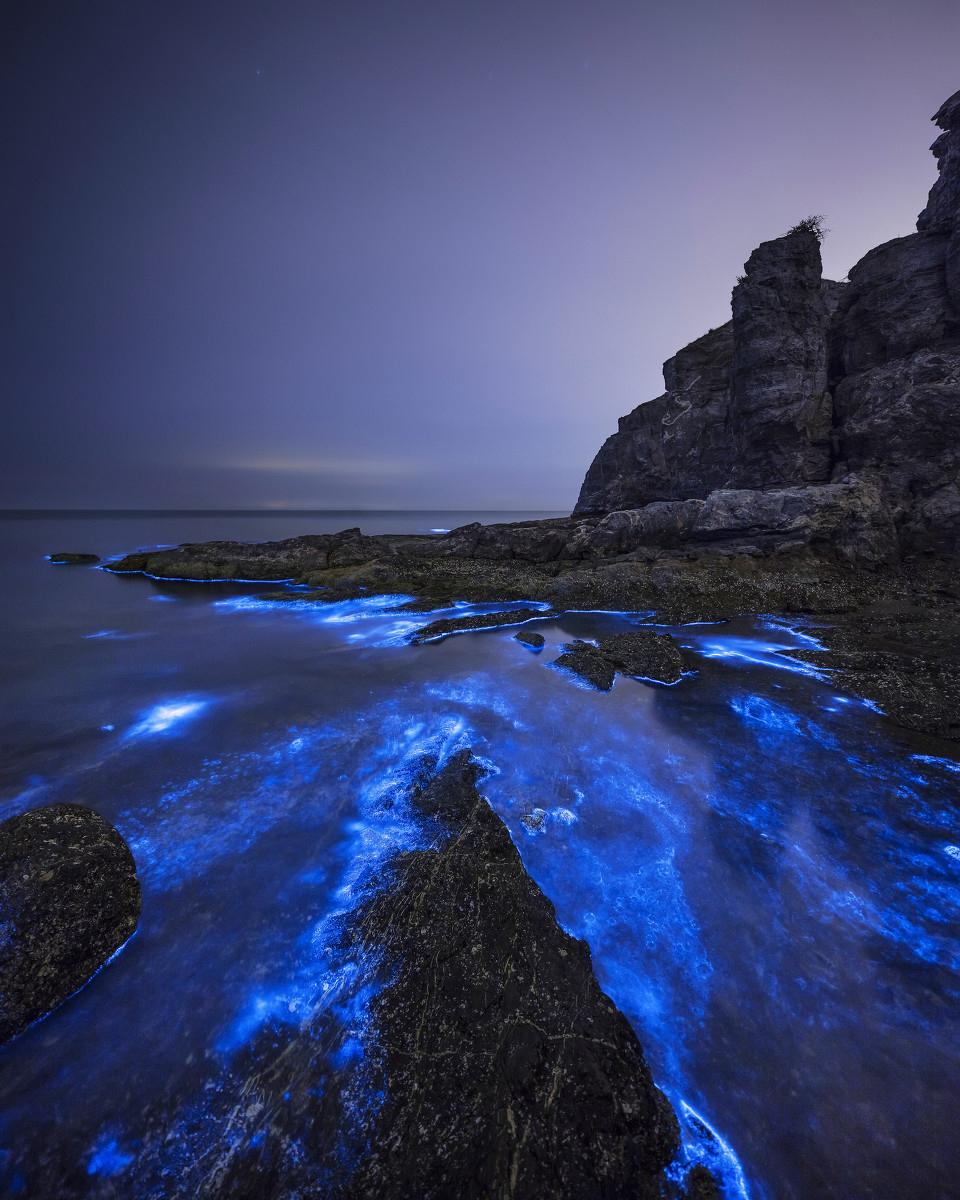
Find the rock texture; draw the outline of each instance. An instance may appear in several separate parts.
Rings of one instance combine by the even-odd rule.
[[[552,665],[575,675],[598,690],[608,691],[612,687],[617,672],[657,683],[672,684],[680,680],[683,673],[683,662],[679,647],[672,636],[644,630],[601,637],[596,644],[579,640],[568,644]]]
[[[442,619],[432,622],[413,633],[410,638],[411,644],[421,644],[440,640],[457,633],[517,625],[548,615],[541,609],[524,608],[508,610],[501,612]]]
[[[526,872],[504,825],[477,791],[477,765],[465,751],[414,797],[414,807],[439,830],[437,848],[400,855],[392,865],[390,884],[362,907],[355,932],[364,947],[377,946],[390,967],[390,981],[373,1002],[374,1039],[367,1053],[373,1075],[383,1081],[384,1099],[365,1140],[368,1150],[344,1193],[355,1200],[387,1196],[401,1200],[483,1200],[496,1196],[537,1197],[541,1200],[625,1196],[652,1200],[665,1194],[664,1170],[678,1149],[678,1126],[668,1102],[654,1085],[633,1030],[596,983],[587,946],[559,929],[552,906]]]
[[[678,682],[683,673],[683,662],[678,644],[671,635],[644,631],[605,636],[599,640],[599,650],[621,673],[667,684]]]
[[[733,481],[738,487],[757,488],[826,481],[830,474],[831,405],[827,389],[827,303],[823,293],[819,235],[811,228],[799,228],[783,237],[762,243],[745,263],[745,274],[732,291],[734,345],[729,417],[729,441],[733,451]]]
[[[544,636],[532,631],[522,630],[515,635],[515,639],[536,653],[543,649],[545,642]]]
[[[136,930],[141,906],[140,890],[131,853],[117,831],[92,810],[76,805],[55,805],[30,811],[0,824],[0,1044],[12,1038],[79,989]]]

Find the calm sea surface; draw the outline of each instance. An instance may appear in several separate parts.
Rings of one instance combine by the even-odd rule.
[[[55,801],[89,804],[117,825],[136,857],[144,895],[141,927],[117,958],[77,995],[0,1052],[0,1194],[34,1197],[198,1196],[213,1188],[236,1157],[299,1153],[270,1095],[303,1106],[319,1093],[304,1054],[282,1056],[335,1015],[336,1036],[317,1051],[338,1080],[362,1075],[365,1003],[360,967],[337,950],[336,926],[375,866],[420,837],[402,802],[407,772],[428,752],[440,760],[469,745],[489,767],[482,787],[568,931],[589,941],[600,981],[636,1027],[655,1074],[682,1116],[687,1154],[719,1169],[732,1197],[930,1200],[958,1195],[960,1075],[960,765],[947,746],[888,730],[877,713],[776,652],[804,641],[765,618],[672,630],[689,650],[692,672],[673,688],[620,678],[609,695],[586,690],[548,666],[565,640],[633,627],[639,615],[574,613],[537,622],[548,646],[537,656],[516,642],[509,627],[411,648],[405,638],[431,615],[396,612],[400,597],[300,608],[260,601],[261,586],[169,584],[46,563],[44,554],[70,549],[115,556],[142,547],[218,538],[261,540],[361,525],[365,532],[419,531],[544,514],[403,513],[0,516],[3,579],[0,660],[0,818]]]

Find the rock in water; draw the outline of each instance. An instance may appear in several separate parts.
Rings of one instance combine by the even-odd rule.
[[[612,688],[615,676],[615,666],[596,647],[587,642],[577,641],[566,645],[560,656],[549,665],[576,675],[597,690],[608,691]]]
[[[475,1200],[511,1196],[553,1200],[627,1196],[639,1200],[663,1196],[663,1171],[678,1148],[678,1126],[670,1105],[654,1084],[634,1031],[597,984],[587,946],[561,931],[551,904],[527,874],[505,826],[476,789],[478,767],[465,750],[414,798],[414,807],[441,826],[439,848],[400,855],[394,862],[392,883],[363,906],[358,919],[357,938],[382,950],[391,980],[372,1003],[376,1037],[367,1054],[374,1075],[382,1078],[386,1096],[364,1139],[368,1150],[344,1193],[353,1200],[388,1197],[392,1200]]]
[[[48,556],[48,560],[53,564],[58,565],[82,565],[95,564],[100,562],[100,556],[90,553],[60,552]]]
[[[679,647],[672,635],[646,631],[638,631],[600,638],[599,648],[606,658],[622,673],[633,676],[637,676],[667,684],[676,683],[683,675],[683,664]]]
[[[82,806],[62,804],[35,809],[0,824],[0,1044],[8,1041],[79,989],[136,930],[141,907],[141,894],[133,857],[119,833],[95,812]]]
[[[531,649],[535,652],[539,652],[545,646],[545,639],[543,635],[529,630],[522,630],[515,635],[515,639]]]

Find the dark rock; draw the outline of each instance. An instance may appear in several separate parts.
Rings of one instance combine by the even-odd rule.
[[[78,990],[136,930],[141,906],[140,889],[131,852],[117,831],[92,810],[76,805],[56,805],[33,810],[0,823],[0,1044],[9,1040]]]
[[[389,1197],[399,1200],[485,1200],[493,1196],[533,1196],[546,1200],[624,1195],[649,1200],[664,1195],[663,1170],[678,1149],[678,1127],[668,1102],[654,1085],[634,1032],[596,983],[587,946],[561,931],[552,906],[526,872],[504,825],[477,791],[477,766],[464,751],[414,801],[416,808],[440,825],[443,840],[436,849],[403,854],[394,861],[391,884],[363,906],[357,922],[358,942],[383,954],[390,981],[373,1001],[374,1038],[366,1053],[372,1074],[383,1081],[385,1097],[366,1134],[367,1153],[344,1192],[352,1200]]]
[[[956,495],[960,464],[960,439],[953,435],[960,420],[960,347],[955,351],[919,350],[907,358],[898,359],[841,381],[836,390],[836,408],[841,421],[841,451],[847,470],[873,473],[878,480],[906,545],[951,549],[960,545],[960,510]]]
[[[615,675],[615,668],[611,661],[596,647],[586,642],[576,641],[566,645],[563,652],[551,665],[557,668],[574,674],[598,690],[609,691],[613,686]]]
[[[599,638],[599,650],[622,673],[633,676],[638,676],[668,684],[677,682],[683,675],[683,663],[679,647],[672,635],[646,631],[637,631]]]
[[[685,1182],[685,1200],[723,1200],[722,1193],[716,1180],[708,1168],[702,1165],[697,1165],[688,1172]]]
[[[890,610],[851,614],[824,628],[818,628],[815,635],[824,648],[792,651],[789,656],[830,672],[831,683],[840,691],[847,691],[873,703],[897,725],[926,734],[955,741],[960,740],[960,607],[935,606],[928,603],[921,606],[893,606]]]
[[[515,635],[515,639],[528,647],[538,653],[545,646],[545,639],[542,634],[527,630],[522,630]]]
[[[531,619],[544,617],[546,615],[541,609],[517,609],[479,615],[440,619],[425,626],[411,635],[410,642],[416,645],[439,640],[456,633],[521,624]]]
[[[100,562],[100,558],[97,554],[87,553],[62,552],[49,555],[48,559],[51,563],[59,565],[82,565],[95,564]]]
[[[753,488],[824,481],[830,476],[831,403],[827,388],[827,304],[824,298],[819,238],[814,231],[802,229],[760,245],[745,263],[745,273],[732,292],[734,338],[730,428],[736,451],[733,473],[734,486]]]
[[[882,491],[873,479],[850,477],[840,483],[762,491],[750,489],[713,492],[702,505],[693,528],[693,538],[698,541],[731,540],[748,540],[760,545],[768,541],[776,550],[792,546],[829,547],[842,558],[852,561],[883,563],[895,560],[897,553],[896,531]]]
[[[689,539],[703,506],[703,500],[689,499],[680,501],[654,502],[642,508],[611,512],[598,522],[589,526],[581,526],[583,539],[589,545],[591,556],[600,557],[630,553],[644,546],[657,547],[670,547],[678,545]],[[585,557],[585,554],[570,557]]]
[[[575,515],[638,508],[655,501],[703,496],[728,481],[733,465],[727,429],[730,371],[733,349],[732,322],[728,322],[685,347],[663,365],[666,394],[640,406],[619,421],[618,432],[607,439],[587,473],[574,511]]]
[[[960,92],[956,92],[942,105],[932,119],[943,132],[934,142],[931,149],[937,161],[939,175],[929,194],[927,205],[918,217],[917,228],[922,231],[951,231],[955,229],[960,215]]]
[[[833,373],[840,377],[862,371],[911,354],[921,348],[935,347],[957,335],[957,316],[947,291],[946,264],[949,236],[943,233],[918,233],[893,240],[873,249],[850,270],[849,282],[831,330]]]
[[[314,571],[355,566],[375,558],[389,558],[394,552],[390,538],[365,538],[357,527],[337,533],[297,537],[277,542],[252,543],[216,542],[183,545],[174,549],[132,554],[107,564],[107,569],[117,573],[142,573],[166,579],[194,580],[204,582],[223,580],[279,581],[295,577],[304,578]]]
[[[522,824],[532,833],[540,832],[544,827],[546,819],[546,811],[541,808],[535,808],[529,812],[523,814],[520,819]]]

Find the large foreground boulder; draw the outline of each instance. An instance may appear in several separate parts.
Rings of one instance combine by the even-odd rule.
[[[587,945],[561,931],[550,902],[527,873],[505,826],[477,790],[478,766],[464,750],[413,799],[414,807],[441,831],[437,848],[400,855],[393,863],[390,885],[367,902],[357,922],[357,938],[365,950],[375,946],[390,969],[390,982],[373,1001],[374,1042],[367,1049],[369,1068],[383,1080],[384,1099],[366,1137],[367,1152],[344,1193],[353,1200],[387,1196],[395,1200],[478,1200],[510,1196],[560,1200],[619,1197],[648,1200],[665,1195],[664,1171],[678,1149],[678,1126],[668,1101],[654,1084],[635,1033],[596,982]]]
[[[141,895],[132,855],[118,832],[94,811],[79,805],[56,805],[35,809],[0,824],[0,1044],[8,1041],[79,989],[136,930],[141,908]]]

